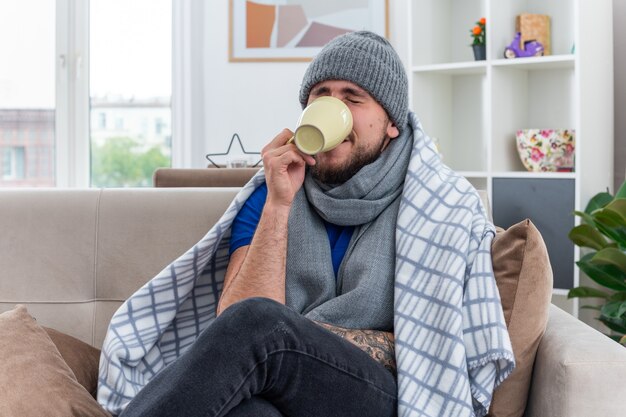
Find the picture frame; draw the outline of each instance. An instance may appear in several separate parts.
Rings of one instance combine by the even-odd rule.
[[[388,38],[389,0],[354,0],[350,2],[344,2],[333,0],[229,0],[229,62],[309,62],[329,40],[344,33],[359,30],[369,30]]]

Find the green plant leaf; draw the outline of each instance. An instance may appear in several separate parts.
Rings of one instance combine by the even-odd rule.
[[[621,217],[616,212],[610,211],[604,208],[594,212],[592,215],[597,224],[597,221],[611,228],[616,228],[623,227],[622,221]]]
[[[626,291],[620,291],[611,295],[609,298],[610,301],[626,301]]]
[[[568,235],[569,239],[573,241],[578,246],[591,248],[596,250],[600,250],[608,246],[608,243],[601,233],[591,225],[587,224],[582,224],[573,228]]]
[[[600,232],[616,243],[617,244],[613,246],[618,246],[622,248],[626,245],[626,228],[613,228],[606,226],[603,222],[596,221],[594,223],[598,230]]]
[[[626,274],[624,274],[615,266],[608,264],[594,264],[589,261],[596,253],[590,253],[584,256],[576,263],[582,271],[597,283],[607,288],[619,291],[623,291],[626,290],[626,281],[625,283]]]
[[[622,317],[626,312],[626,301],[611,301],[613,302],[608,302],[603,305],[601,309],[601,313],[604,317],[615,320],[622,320],[626,323],[626,317]]]
[[[626,334],[626,320],[618,320],[610,319],[602,316],[597,319],[600,321],[604,324],[610,329],[621,334]]]
[[[601,306],[585,305],[578,307],[581,309],[585,309],[601,311]]]
[[[617,198],[609,203],[602,211],[607,211],[612,213],[620,224],[622,226],[626,226],[626,198]]]
[[[617,192],[615,197],[618,198],[626,198],[626,181],[624,181]]]
[[[621,335],[605,334],[614,341],[618,343],[620,343],[620,341],[623,336]]]
[[[598,298],[609,299],[610,294],[595,288],[580,286],[569,290],[568,295],[568,299],[573,298]]]
[[[585,223],[591,225],[595,225],[595,223],[592,216],[589,214],[584,212],[578,211],[574,211],[574,215],[576,215],[582,218],[584,222]]]
[[[591,257],[590,262],[594,264],[607,264],[614,265],[626,274],[626,253],[616,248],[609,247],[601,250]]]
[[[584,219],[587,223],[595,226],[599,232],[616,242],[617,245],[624,250],[626,250],[626,198],[618,198],[608,203],[604,208],[597,209],[590,214],[593,219],[593,223],[590,223],[588,218]]]
[[[612,201],[614,197],[610,193],[606,192],[602,192],[597,194],[590,200],[585,209],[585,213],[590,214],[596,210],[602,208]]]

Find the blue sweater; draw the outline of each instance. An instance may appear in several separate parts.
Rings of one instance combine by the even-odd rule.
[[[250,244],[261,216],[263,207],[267,197],[267,185],[263,182],[253,193],[248,199],[236,217],[233,222],[230,243],[230,254],[240,247],[245,246]],[[339,226],[324,221],[329,240],[332,261],[334,272],[336,277],[354,230],[354,226]]]

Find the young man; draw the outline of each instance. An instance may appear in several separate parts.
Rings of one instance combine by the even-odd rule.
[[[474,415],[474,408],[485,414],[493,387],[512,370],[510,346],[490,267],[489,244],[493,232],[473,188],[442,164],[422,135],[416,119],[408,113],[408,81],[399,57],[385,39],[367,31],[340,36],[324,47],[308,68],[301,85],[300,102],[303,107],[318,97],[333,96],[345,102],[354,116],[353,130],[337,148],[313,157],[302,154],[289,140],[293,133],[285,128],[263,150],[265,183],[252,192],[232,223],[231,254],[215,320],[204,329],[186,351],[152,378],[127,406],[121,416],[394,416],[399,409],[401,415]],[[158,349],[141,350],[143,331],[137,302],[116,312],[103,351],[106,364],[101,367],[101,399],[122,402],[126,394],[111,396],[123,378],[134,383],[139,377],[125,367],[128,362],[160,364],[161,349],[172,345],[178,330],[161,339]],[[399,216],[401,200],[418,214]],[[133,297],[150,299],[158,283]],[[396,370],[393,330],[401,366]],[[128,323],[134,323],[127,337],[120,334]],[[131,360],[129,354],[133,349],[140,355]],[[149,310],[158,318],[156,304]],[[395,371],[403,384],[398,389]],[[167,276],[162,285],[173,285]]]
[[[387,152],[406,124],[408,83],[400,60],[388,41],[370,32],[348,34],[329,43],[310,65],[302,83],[300,98],[303,107],[318,97],[332,96],[343,100],[353,115],[353,130],[339,147],[314,157],[300,153],[293,143],[287,143],[294,133],[285,128],[262,151],[266,183],[254,192],[233,223],[232,252],[218,309],[219,316],[186,354],[159,374],[130,404],[122,416],[192,415],[203,416],[393,416],[396,412],[395,362],[393,344],[393,289],[395,218],[411,148],[408,137],[391,153]],[[357,238],[376,241],[381,250],[362,252]],[[326,192],[332,187],[336,196]]]

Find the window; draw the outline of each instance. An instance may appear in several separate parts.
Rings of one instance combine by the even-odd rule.
[[[171,165],[171,67],[172,9],[171,0],[90,0],[90,49],[91,161],[91,184],[98,187],[131,186],[150,186],[155,168]]]
[[[0,186],[135,186],[150,185],[153,169],[171,165],[171,88],[172,0],[20,0],[0,2],[0,56],[4,57],[0,69]]]
[[[24,173],[25,159],[25,152],[24,147],[3,147],[3,156],[2,161],[3,165],[3,173],[2,180],[23,180],[25,177]]]
[[[0,1],[0,14],[3,18],[0,27],[0,56],[4,57],[0,68],[0,160],[0,186],[55,186],[55,94],[56,90],[55,51],[56,15],[55,3],[47,0]]]

